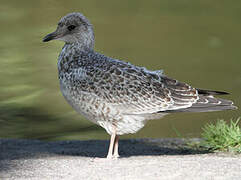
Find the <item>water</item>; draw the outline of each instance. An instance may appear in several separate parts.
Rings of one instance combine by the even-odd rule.
[[[94,25],[96,40],[96,50],[109,56],[121,59],[153,70],[162,69],[169,76],[188,83],[196,87],[230,92],[232,94],[225,97],[234,101],[237,106],[241,107],[241,100],[240,96],[241,88],[241,22],[241,1],[207,1],[175,0],[171,2],[167,0],[158,1],[154,0],[147,1],[135,0],[131,1],[125,0],[117,2],[108,0],[104,1],[73,1],[35,1],[27,0],[23,1],[15,0],[9,1],[1,0],[0,13],[0,20],[1,24],[0,33],[1,42],[0,47],[0,80],[1,84],[0,93],[0,137],[15,138],[31,138],[48,140],[71,139],[102,139],[109,138],[103,129],[94,125],[75,112],[66,102],[60,93],[57,75],[57,57],[63,45],[62,42],[41,43],[42,38],[47,34],[55,30],[57,22],[60,18],[70,12],[81,12],[88,17]],[[200,137],[201,127],[208,122],[213,122],[218,119],[223,119],[227,120],[241,116],[240,110],[208,113],[193,113],[173,114],[165,117],[160,120],[149,121],[144,129],[133,135],[125,135],[124,138],[147,137],[176,137],[178,132],[185,137]]]

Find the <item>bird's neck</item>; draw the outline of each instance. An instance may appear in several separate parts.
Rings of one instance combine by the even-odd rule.
[[[64,46],[66,46],[77,49],[83,51],[93,51],[94,49],[94,42],[95,44],[94,34],[92,30],[89,30],[87,31],[83,33],[83,32],[79,34],[76,34],[75,37],[74,37],[72,42],[64,44],[66,45]]]
[[[68,51],[94,51],[94,45],[92,44],[86,44],[82,42],[75,42],[73,43],[65,43],[64,48]]]
[[[88,56],[88,54],[94,53],[94,51],[93,47],[85,46],[84,47],[82,43],[77,43],[78,42],[74,43],[65,43],[65,44],[62,49],[61,53],[59,54],[58,61],[58,68],[59,72],[63,71],[63,69],[68,69],[69,63],[74,61],[77,60],[82,60],[83,55],[84,56]]]

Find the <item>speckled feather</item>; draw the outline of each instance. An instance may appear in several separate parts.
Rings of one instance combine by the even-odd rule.
[[[61,90],[65,98],[72,107],[78,112],[82,114],[88,119],[106,129],[109,134],[117,133],[118,135],[136,132],[144,126],[147,120],[152,119],[157,119],[171,112],[200,112],[216,110],[233,109],[232,102],[227,100],[219,99],[213,97],[214,91],[209,91],[196,89],[186,84],[170,78],[164,75],[161,70],[151,71],[143,67],[135,66],[129,63],[105,56],[94,51],[94,35],[92,26],[88,20],[81,13],[71,13],[61,19],[55,34],[63,34],[57,38],[66,41],[58,60],[58,67],[60,84]],[[71,31],[65,30],[71,24],[76,26],[75,30]],[[223,92],[216,92],[215,93],[220,94]]]
[[[66,44],[59,58],[59,77],[63,94],[69,103],[79,112],[84,115],[89,119],[105,128],[108,133],[112,133],[111,127],[114,124],[117,130],[117,134],[134,133],[140,128],[144,126],[146,120],[162,117],[166,113],[159,113],[168,110],[174,110],[189,107],[198,100],[197,90],[184,83],[182,83],[164,76],[161,71],[150,71],[145,68],[132,65],[132,64],[117,60],[92,51],[83,51]],[[132,121],[134,125],[131,125]]]

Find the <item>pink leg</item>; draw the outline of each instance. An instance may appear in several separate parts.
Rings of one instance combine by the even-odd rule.
[[[113,153],[114,158],[118,158],[119,156],[118,149],[118,145],[119,137],[120,136],[116,135],[114,143],[114,155]]]
[[[116,134],[112,134],[111,137],[109,147],[107,158],[108,159],[114,158],[113,157],[113,152],[115,140]]]

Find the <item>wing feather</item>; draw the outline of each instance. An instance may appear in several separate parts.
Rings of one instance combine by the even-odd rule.
[[[80,93],[83,92],[91,94],[94,97],[98,98],[102,101],[104,101],[114,107],[126,114],[148,114],[162,112],[168,112],[186,109],[193,107],[197,108],[206,104],[220,103],[218,99],[211,98],[203,98],[204,96],[197,93],[201,90],[194,88],[185,83],[183,83],[165,76],[161,70],[153,71],[148,70],[142,67],[137,67],[129,63],[109,58],[101,54],[97,54],[94,56],[87,56],[85,61],[82,57],[79,61],[74,58],[74,63],[68,63],[75,67],[72,67],[72,72],[69,72],[69,75],[72,79],[71,86],[76,88]],[[206,95],[209,91],[205,91]]]
[[[97,56],[89,57],[91,61],[88,59],[84,62],[83,57],[76,65],[76,59],[74,58],[75,63],[68,63],[76,67],[69,75],[72,76],[74,85],[78,90],[77,92],[86,92],[91,94],[112,105],[126,113],[140,114],[145,113],[154,113],[160,111],[190,107],[197,99],[197,93],[195,89],[184,83],[179,82],[176,80],[164,76],[161,70],[154,71],[150,71],[142,67],[137,67],[132,64],[113,59],[108,58],[97,53]]]

